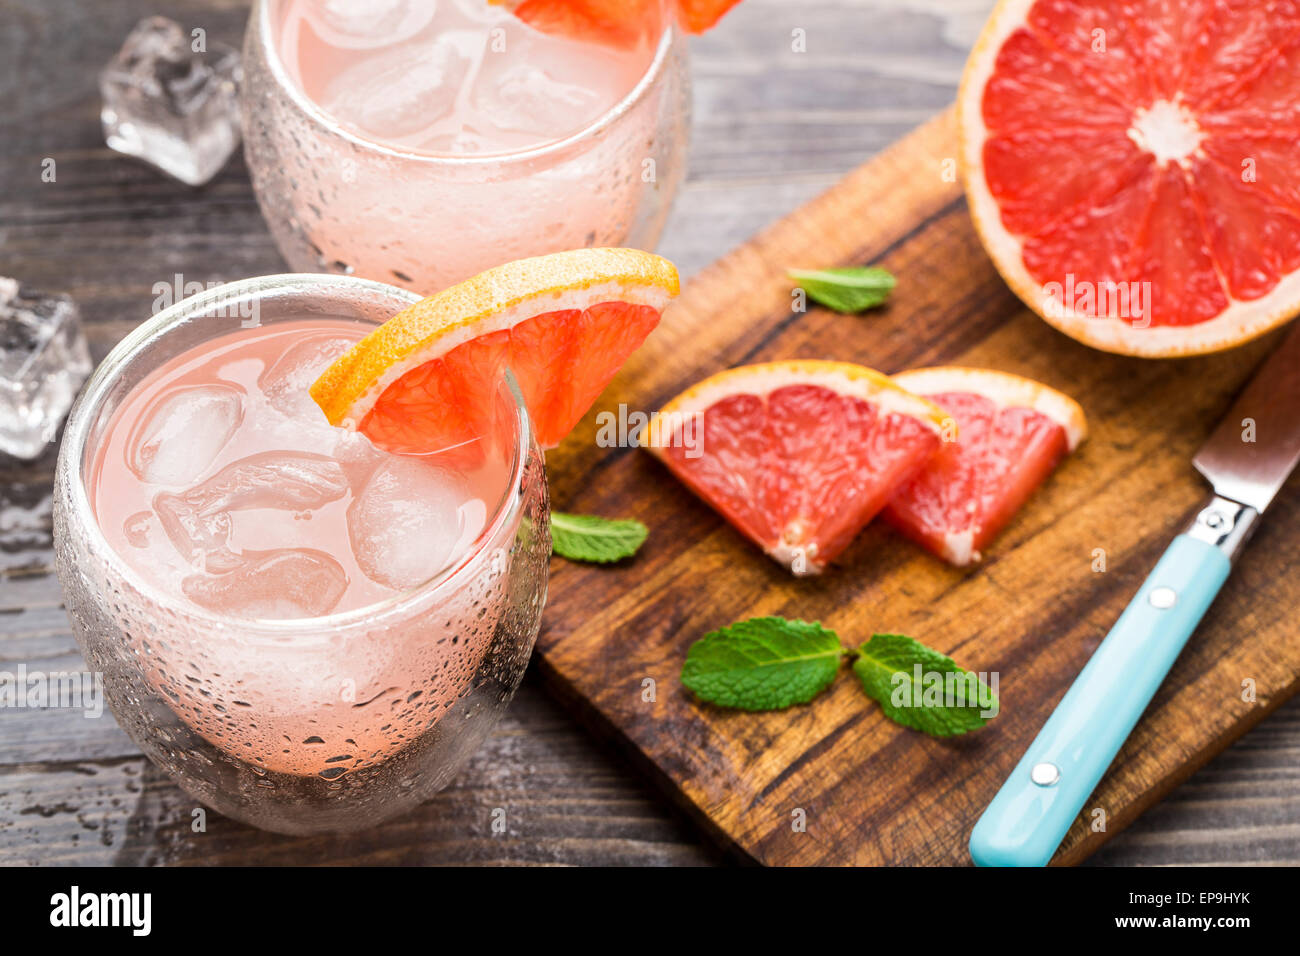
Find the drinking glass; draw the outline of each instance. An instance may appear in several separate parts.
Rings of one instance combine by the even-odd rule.
[[[246,160],[263,215],[284,258],[294,270],[360,275],[430,294],[505,261],[574,248],[608,246],[654,249],[683,175],[689,127],[689,80],[686,41],[668,16],[648,70],[622,100],[590,125],[564,138],[524,149],[478,155],[425,153],[393,146],[344,128],[303,92],[282,63],[277,42],[283,0],[256,0],[245,37],[242,109]]]
[[[536,637],[545,596],[550,545],[545,475],[521,396],[508,371],[502,379],[503,459],[510,482],[470,551],[425,583],[377,604],[313,619],[244,620],[201,608],[145,578],[113,549],[97,521],[89,486],[115,410],[142,380],[179,354],[238,329],[253,314],[261,325],[327,315],[376,325],[418,298],[408,291],[354,277],[289,275],[246,280],[211,290],[171,306],[126,336],[94,373],[69,418],[57,463],[54,508],[56,562],[75,636],[91,671],[102,673],[107,703],[121,726],[150,759],[201,802],[234,819],[270,830],[295,834],[364,828],[407,810],[444,786],[493,727],[519,684]]]

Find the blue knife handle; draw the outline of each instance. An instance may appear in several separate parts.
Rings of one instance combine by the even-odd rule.
[[[1180,534],[1174,541],[1079,675],[974,828],[970,840],[970,855],[979,866],[1045,866],[1155,693],[1229,574],[1232,562],[1222,549],[1188,534]]]

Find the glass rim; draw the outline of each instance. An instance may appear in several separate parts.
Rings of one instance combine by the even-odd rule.
[[[197,619],[243,637],[331,637],[331,631],[399,614],[416,603],[426,601],[458,578],[523,510],[526,496],[518,492],[524,483],[532,441],[530,418],[513,372],[504,368],[501,380],[512,398],[518,422],[508,485],[480,533],[466,551],[423,582],[381,600],[356,608],[313,617],[281,619],[236,617],[217,613],[172,594],[136,570],[105,536],[92,505],[87,484],[87,456],[91,433],[104,411],[104,403],[127,363],[142,349],[194,317],[276,292],[328,292],[341,286],[413,303],[423,297],[406,289],[355,276],[303,273],[283,273],[249,278],[219,285],[173,304],[136,327],[115,346],[91,374],[68,419],[60,447],[58,470],[63,473],[79,533],[88,536],[91,550],[111,557],[117,574],[157,606],[171,610],[184,619]]]
[[[260,52],[277,85],[285,92],[294,105],[314,122],[358,147],[393,158],[437,166],[470,167],[523,163],[566,151],[599,134],[628,113],[644,99],[665,70],[676,31],[675,19],[669,14],[650,63],[634,86],[612,107],[585,126],[561,138],[514,150],[466,154],[424,152],[401,148],[363,135],[347,128],[309,97],[289,75],[274,43],[270,12],[271,4],[282,0],[256,0],[250,19],[250,27],[255,26]],[[246,78],[240,92],[241,102],[247,86]]]

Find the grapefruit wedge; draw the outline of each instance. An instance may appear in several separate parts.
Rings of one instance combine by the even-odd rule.
[[[1081,407],[1066,395],[1032,380],[991,370],[954,367],[934,367],[895,374],[895,383],[940,405],[951,419],[942,448],[921,470],[895,493],[883,515],[889,522],[933,553],[959,567],[979,561],[981,552],[1067,454],[1074,450],[1086,435],[1086,421]]]
[[[334,362],[309,389],[331,424],[358,429],[379,446],[398,453],[421,454],[458,447],[485,433],[483,421],[491,414],[502,368],[513,371],[530,414],[537,441],[544,448],[554,447],[567,435],[629,356],[658,323],[663,309],[679,290],[678,275],[671,262],[649,253],[627,249],[584,249],[515,261],[489,270],[416,303],[389,319]]]
[[[660,30],[665,9],[675,9],[680,24],[691,33],[700,34],[714,26],[739,0],[640,0],[502,0],[519,18],[540,31],[568,36],[576,39],[618,46],[631,46],[649,30]]]
[[[900,484],[914,475],[939,448],[944,411],[875,371],[854,364],[824,361],[784,361],[735,368],[712,376],[680,394],[657,413],[654,427],[642,435],[642,444],[665,463],[675,475],[770,556],[797,574],[817,573],[840,554],[864,525],[883,507]]]
[[[1186,0],[1123,4],[1114,0],[1001,0],[970,56],[959,93],[962,166],[970,209],[981,239],[1003,277],[1026,304],[1068,335],[1103,350],[1142,356],[1176,356],[1216,351],[1258,336],[1300,312],[1300,5],[1292,1]]]

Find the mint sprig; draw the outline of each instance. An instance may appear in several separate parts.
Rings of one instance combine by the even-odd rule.
[[[551,516],[552,552],[570,560],[597,563],[613,563],[635,554],[647,537],[648,529],[643,523],[630,519],[609,519],[592,515],[578,515],[552,511]]]
[[[906,636],[895,634],[876,634],[858,649],[852,668],[867,695],[878,702],[887,716],[895,722],[931,735],[943,737],[962,734],[982,727],[988,720],[982,713],[996,714],[999,706],[996,696],[978,675],[965,671],[950,658]]]
[[[742,621],[709,633],[691,645],[681,671],[681,682],[703,701],[724,707],[754,711],[776,710],[808,702],[832,684],[844,660],[850,660],[864,692],[880,704],[885,715],[898,724],[938,737],[962,734],[983,726],[1000,708],[995,694],[979,676],[966,671],[946,656],[904,635],[876,634],[855,650],[843,646],[837,634],[817,623],[768,616]]]
[[[883,304],[896,285],[896,278],[888,270],[878,267],[856,266],[813,270],[788,269],[787,275],[796,282],[814,302],[841,313],[857,313]]]
[[[682,683],[703,699],[727,707],[749,710],[779,709],[811,700],[834,680],[845,652],[836,635],[818,624],[775,617],[749,619],[712,632],[691,645],[681,672]]]

